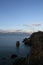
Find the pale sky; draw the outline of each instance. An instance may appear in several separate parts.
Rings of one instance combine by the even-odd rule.
[[[0,0],[0,29],[3,30],[19,30],[23,31],[21,30],[26,31],[32,31],[34,28],[35,32],[37,30],[42,30],[43,32],[43,0]],[[41,25],[36,25],[39,24]],[[34,24],[34,25],[33,26],[33,24]],[[37,26],[37,27],[36,28],[36,26]]]

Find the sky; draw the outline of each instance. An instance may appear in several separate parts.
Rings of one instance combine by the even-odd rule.
[[[43,0],[0,0],[0,30],[16,30],[23,31],[27,32],[32,31],[42,30],[43,32]]]

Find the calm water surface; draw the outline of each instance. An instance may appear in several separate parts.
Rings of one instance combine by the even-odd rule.
[[[29,35],[30,34],[0,34],[0,59],[4,57],[9,58],[11,58],[9,57],[13,54],[16,54],[21,57],[25,57],[30,51],[30,47],[29,46],[25,46],[22,42],[25,37],[27,37],[28,39]],[[20,41],[20,47],[18,49],[16,46],[16,41]],[[4,65],[6,65],[5,63]]]

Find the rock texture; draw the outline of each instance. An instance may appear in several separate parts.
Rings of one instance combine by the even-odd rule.
[[[31,38],[25,38],[24,40],[23,38],[23,42],[26,46],[27,45],[31,46],[30,39]]]
[[[12,56],[11,54],[11,59],[13,59],[17,57],[17,55],[13,54]]]
[[[16,47],[19,47],[20,46],[20,42],[18,41],[16,41]]]
[[[31,49],[31,51],[30,56],[27,57],[28,63],[31,65],[32,64],[33,65],[38,64],[36,65],[43,65],[43,36],[43,32],[39,31],[34,33],[30,36],[30,43],[32,44]],[[40,63],[39,64],[39,62],[40,62]],[[42,64],[41,64],[41,63],[42,63]]]
[[[21,58],[23,57],[16,59],[14,63],[12,64],[15,65],[27,65],[26,61],[25,63],[25,58]]]

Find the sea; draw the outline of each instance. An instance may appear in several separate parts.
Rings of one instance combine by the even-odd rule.
[[[15,54],[19,57],[26,57],[27,55],[27,53],[28,55],[30,51],[30,47],[25,45],[24,46],[23,39],[25,38],[29,38],[30,36],[30,34],[26,33],[0,33],[0,65],[12,65],[12,62],[14,62],[14,58],[13,60],[9,58],[11,57],[11,55]],[[19,41],[20,42],[20,46],[18,47],[16,47],[16,41]]]

